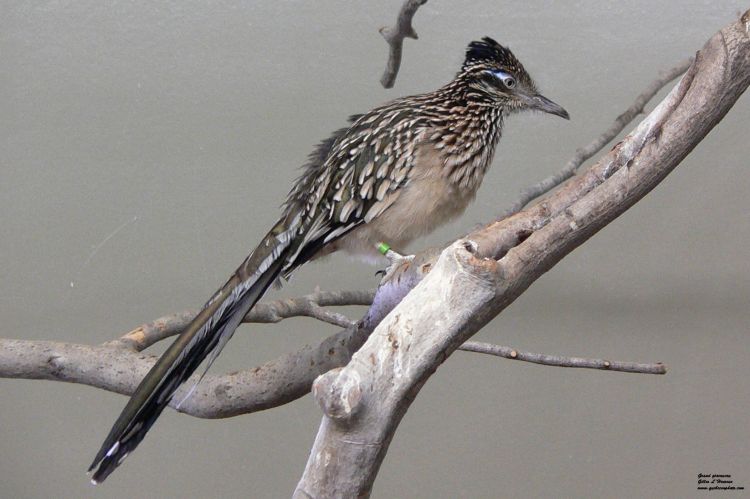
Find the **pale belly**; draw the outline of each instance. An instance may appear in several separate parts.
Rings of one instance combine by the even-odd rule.
[[[463,213],[475,195],[476,189],[461,191],[453,186],[446,178],[438,176],[412,178],[404,187],[397,200],[373,221],[357,228],[334,243],[327,253],[341,249],[364,260],[375,261],[381,260],[377,248],[378,243],[386,243],[399,253],[403,253],[410,242],[433,231],[438,227],[454,219]]]

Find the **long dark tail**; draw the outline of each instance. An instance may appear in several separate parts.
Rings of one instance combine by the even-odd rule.
[[[283,232],[279,223],[217,293],[161,357],[141,382],[116,421],[89,469],[93,472],[92,483],[101,483],[140,443],[181,384],[186,380],[210,354],[208,365],[213,361],[248,312],[283,271],[291,241],[288,232]]]

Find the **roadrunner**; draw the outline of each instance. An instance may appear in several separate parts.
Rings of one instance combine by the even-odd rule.
[[[148,372],[119,416],[90,467],[93,484],[103,481],[138,445],[178,389],[206,358],[209,367],[250,309],[279,277],[287,277],[303,263],[341,249],[366,257],[378,257],[378,247],[400,248],[461,214],[473,198],[493,158],[506,115],[525,110],[538,110],[568,119],[566,110],[540,94],[529,74],[510,50],[487,37],[469,44],[463,65],[453,80],[433,92],[397,99],[365,114],[351,116],[349,126],[341,129],[317,146],[289,194],[280,220]]]

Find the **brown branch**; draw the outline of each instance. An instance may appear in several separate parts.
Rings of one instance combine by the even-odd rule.
[[[519,351],[509,347],[474,341],[466,341],[458,350],[487,354],[509,359],[534,363],[548,366],[595,369],[635,373],[658,374],[665,374],[667,370],[665,365],[661,363],[637,363],[617,361],[612,361],[601,359],[589,359],[577,357],[571,357],[557,356]]]
[[[314,379],[329,370],[346,364],[355,350],[361,345],[369,332],[365,329],[349,328],[330,336],[314,347],[307,345],[295,352],[286,354],[255,368],[222,375],[206,375],[196,387],[192,395],[180,405],[179,412],[202,418],[224,418],[266,409],[282,405],[307,394]],[[109,344],[96,346],[44,341],[0,339],[0,378],[41,379],[79,383],[130,396],[139,383],[156,361],[156,357],[127,348],[116,348]],[[171,405],[174,409],[199,378],[194,375],[176,394]]]
[[[311,317],[344,328],[350,327],[355,323],[342,314],[326,310],[322,307],[331,306],[371,305],[375,292],[370,290],[361,291],[323,291],[317,290],[310,294],[295,298],[282,299],[271,302],[264,302],[257,304],[243,319],[243,323],[277,323],[287,318],[303,316]],[[185,311],[175,314],[165,316],[140,326],[106,345],[124,346],[137,351],[142,351],[157,342],[171,336],[179,334],[191,321],[195,317],[196,311]]]
[[[624,112],[617,117],[611,126],[598,137],[584,147],[577,149],[575,154],[562,169],[558,172],[523,190],[520,195],[518,200],[505,211],[499,218],[504,218],[519,211],[533,200],[549,192],[574,175],[577,169],[587,160],[591,158],[617,137],[634,118],[643,112],[646,104],[665,86],[686,71],[694,59],[690,58],[683,61],[666,71],[662,71],[658,77],[650,83],[642,93],[637,96],[633,104]]]
[[[404,38],[409,38],[418,39],[418,35],[414,29],[412,23],[413,18],[419,7],[425,4],[428,0],[405,0],[400,10],[395,26],[391,27],[382,27],[379,31],[389,45],[389,56],[384,73],[381,78],[381,83],[384,88],[392,88],[395,82],[400,67],[402,55],[403,43]]]

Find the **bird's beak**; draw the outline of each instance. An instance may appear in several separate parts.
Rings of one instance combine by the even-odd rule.
[[[529,97],[529,105],[532,109],[536,109],[548,113],[559,116],[565,119],[570,119],[568,112],[564,108],[547,98],[539,94]]]

